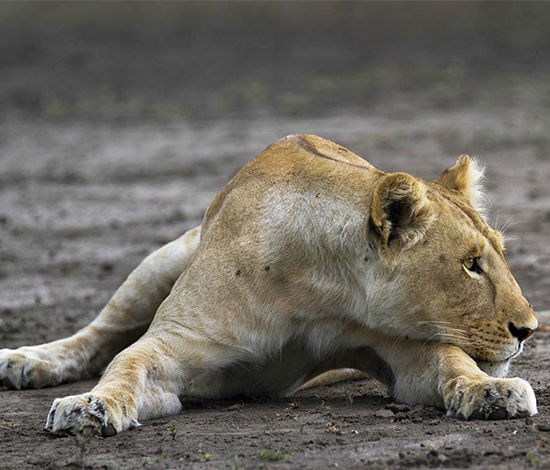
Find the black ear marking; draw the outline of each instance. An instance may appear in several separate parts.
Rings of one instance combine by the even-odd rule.
[[[409,205],[408,202],[402,199],[392,201],[386,208],[386,214],[387,220],[391,225],[391,227],[388,239],[388,244],[397,238],[398,238],[398,231],[400,227],[409,217],[410,208],[406,207]]]
[[[432,206],[428,198],[426,186],[419,180],[410,175],[403,173],[394,173],[382,177],[375,186],[371,208],[369,225],[373,234],[375,235],[376,243],[382,249],[387,248],[395,241],[400,241],[402,247],[411,246],[421,240],[425,232],[432,223],[434,214]]]

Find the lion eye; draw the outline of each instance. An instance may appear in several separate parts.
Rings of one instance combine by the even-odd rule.
[[[478,274],[480,274],[484,271],[480,267],[478,262],[479,258],[472,258],[465,260],[463,263],[466,269],[467,269]]]

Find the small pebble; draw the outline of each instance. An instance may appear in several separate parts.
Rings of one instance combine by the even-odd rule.
[[[386,409],[384,410],[380,410],[375,413],[374,412],[374,416],[381,418],[390,418],[394,417],[394,413],[390,410]]]

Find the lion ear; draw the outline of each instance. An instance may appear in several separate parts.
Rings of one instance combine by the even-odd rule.
[[[387,249],[395,240],[402,247],[410,247],[420,240],[433,221],[434,214],[431,204],[428,199],[426,186],[420,181],[405,173],[393,173],[381,178],[374,189],[370,215],[370,222],[374,232],[382,247]]]
[[[486,212],[486,205],[485,207],[486,198],[483,186],[483,182],[485,178],[484,173],[485,169],[477,160],[473,159],[466,155],[461,155],[458,159],[455,165],[449,168],[439,177],[434,181],[437,183],[449,189],[457,191],[464,195],[473,207],[480,215],[485,216]]]

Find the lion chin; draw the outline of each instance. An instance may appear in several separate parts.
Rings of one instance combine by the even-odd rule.
[[[487,374],[493,377],[497,378],[501,378],[506,376],[508,372],[511,360],[520,355],[523,351],[523,344],[520,344],[515,352],[503,360],[491,361],[481,359],[472,357],[475,361],[480,369]]]
[[[486,361],[474,359],[481,370],[490,376],[496,378],[501,378],[506,376],[509,368],[510,363],[510,359],[502,361]]]

